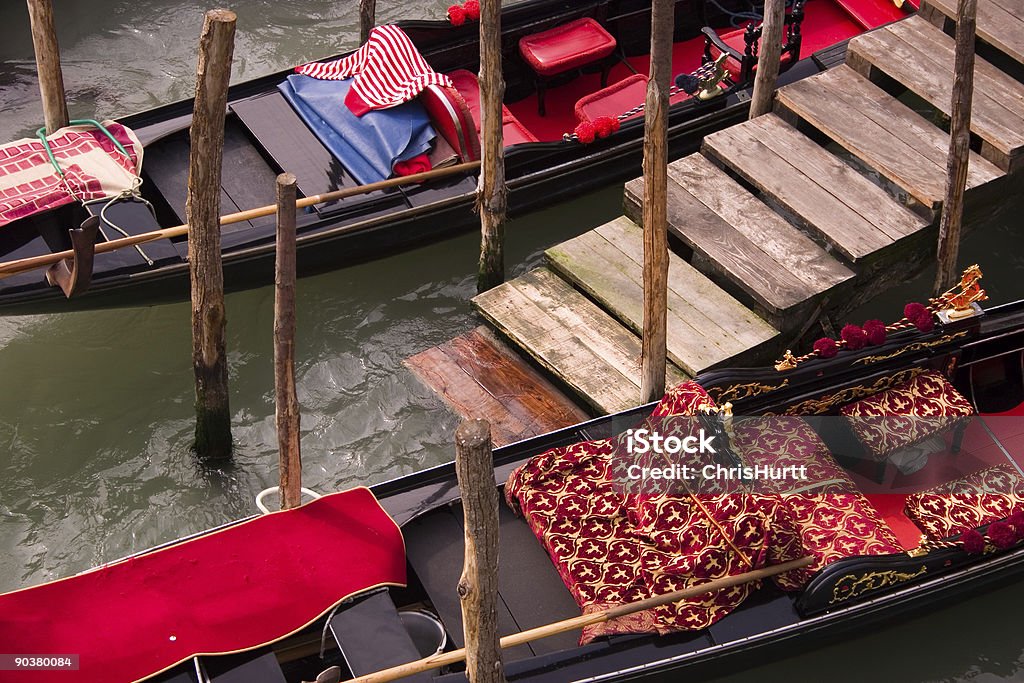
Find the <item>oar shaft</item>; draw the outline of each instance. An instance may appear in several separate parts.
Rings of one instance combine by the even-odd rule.
[[[500,638],[500,648],[505,649],[561,633],[574,630],[652,608],[762,579],[808,566],[815,560],[811,555],[800,559],[735,575],[713,580],[700,585],[618,606],[605,610],[560,621]],[[417,673],[466,660],[466,650],[462,648],[351,679],[350,683],[387,683]]]
[[[296,207],[300,209],[326,202],[414,183],[419,183],[457,174],[470,173],[478,169],[481,162],[474,161],[457,165],[390,179],[303,198],[296,202]],[[104,253],[160,239],[168,239],[188,234],[188,223],[176,226],[100,243],[95,246],[95,253]],[[73,256],[72,249],[53,253],[19,259],[0,264],[0,278],[48,266]],[[226,225],[275,214],[277,205],[268,205],[221,216],[220,225]]]

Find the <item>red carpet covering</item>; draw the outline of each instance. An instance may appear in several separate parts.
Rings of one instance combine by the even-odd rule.
[[[359,488],[325,497],[292,510],[266,515],[183,543],[48,584],[0,595],[0,650],[9,654],[79,654],[79,671],[2,672],[2,681],[30,683],[84,681],[119,683],[143,679],[199,654],[222,654],[250,649],[279,639],[306,626],[347,597],[380,585],[404,585],[406,580],[404,544],[400,531],[367,488]]]

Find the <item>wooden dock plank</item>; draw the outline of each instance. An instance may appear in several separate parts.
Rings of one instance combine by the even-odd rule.
[[[674,254],[670,254],[667,320],[667,348],[669,359],[688,373],[694,375],[746,352],[752,347],[774,338],[779,333]],[[641,333],[643,316],[642,251],[642,228],[622,217],[546,251],[551,266],[598,302],[634,332]],[[711,316],[727,321],[725,330]],[[695,285],[704,288],[699,297],[694,294]],[[639,262],[635,257],[637,250],[641,253]],[[629,254],[619,246],[624,245]]]
[[[953,82],[954,40],[919,16],[915,16],[854,38],[849,45],[849,65],[866,77],[870,77],[873,71],[880,71],[928,102],[946,116],[950,116]],[[1015,90],[1020,83],[1003,74],[996,82],[975,90],[972,110],[971,131],[984,141],[983,155],[1004,170],[1016,169],[1024,149],[1024,103],[1014,108],[1015,99],[1004,94]],[[985,62],[979,57],[976,62]]]
[[[818,176],[807,176],[789,160],[800,153],[791,151],[780,154],[767,145],[763,129],[754,126],[753,122],[765,117],[759,117],[748,122],[721,131],[705,138],[703,145],[703,153],[733,170],[760,192],[776,201],[799,219],[805,228],[815,233],[851,261],[856,262],[875,255],[894,243],[894,239],[858,212],[837,198],[829,188],[818,184],[818,180],[829,180]],[[820,154],[831,156],[828,152],[814,145]]]
[[[976,30],[979,37],[1019,63],[1024,64],[1024,12],[1024,8],[1018,0],[978,0],[976,19]],[[955,22],[957,15],[957,0],[923,0],[922,9],[926,11],[931,7]]]
[[[937,211],[944,197],[946,172],[945,161],[948,150],[948,135],[896,100],[849,67],[843,66],[784,87],[778,91],[777,105],[805,120],[899,186],[928,208]],[[972,152],[968,171],[968,189],[976,188],[1004,174],[991,163]]]
[[[576,392],[587,404],[600,413],[614,412],[640,404],[640,340],[570,285],[547,269],[539,268],[475,297],[472,303],[500,331]],[[684,381],[687,376],[671,364],[667,371],[667,381],[670,386]]]
[[[494,446],[502,446],[584,421],[590,417],[538,372],[521,359],[486,327],[480,327],[440,345],[426,350],[406,360],[405,365],[465,419],[485,419],[490,421]]]

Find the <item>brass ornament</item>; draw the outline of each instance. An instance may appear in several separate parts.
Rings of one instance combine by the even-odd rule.
[[[947,344],[958,338],[966,336],[969,331],[963,330],[954,334],[946,335],[939,339],[928,341],[908,344],[890,353],[863,357],[854,361],[854,365],[859,364],[870,364],[894,358],[909,352],[928,349]]]
[[[915,572],[903,572],[895,570],[874,571],[860,575],[852,574],[841,577],[836,583],[833,589],[833,595],[830,604],[844,601],[890,586],[909,581],[922,575],[927,572],[927,566],[923,565]]]
[[[716,400],[731,402],[750,398],[781,389],[789,385],[789,380],[788,378],[777,384],[767,384],[755,382],[735,384],[729,386],[716,392]]]

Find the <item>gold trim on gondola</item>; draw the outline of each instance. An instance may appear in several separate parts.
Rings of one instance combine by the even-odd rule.
[[[782,415],[813,415],[825,413],[836,407],[873,394],[909,380],[926,370],[922,368],[910,368],[878,379],[872,385],[858,385],[849,387],[817,399],[809,399],[789,407]],[[775,416],[775,413],[764,413],[764,416]]]
[[[787,378],[780,383],[774,384],[767,384],[756,382],[734,384],[715,392],[716,401],[736,401],[754,397],[783,388],[789,385],[789,379]]]
[[[914,579],[926,573],[927,565],[923,565],[915,572],[903,572],[895,570],[875,571],[859,575],[853,574],[847,575],[838,579],[833,589],[833,596],[829,604],[833,604],[861,596],[866,593],[888,587]]]
[[[859,364],[870,364],[894,358],[908,352],[922,350],[942,346],[968,334],[968,330],[963,330],[954,334],[946,335],[939,339],[935,340],[914,343],[906,345],[890,353],[863,357],[854,361],[854,365]]]

